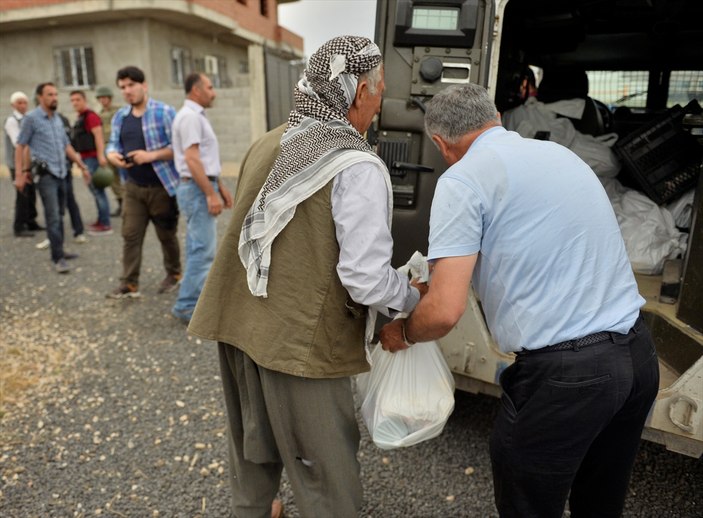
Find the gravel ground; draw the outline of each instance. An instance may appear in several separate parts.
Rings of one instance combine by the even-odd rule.
[[[163,276],[160,250],[153,230],[148,230],[141,281],[142,300],[110,301],[103,296],[118,283],[121,256],[120,219],[114,219],[115,235],[91,238],[87,244],[68,243],[68,250],[80,253],[73,272],[63,277],[52,271],[48,251],[35,250],[37,239],[15,239],[10,232],[14,195],[7,178],[0,178],[0,352],[4,360],[2,378],[13,366],[29,385],[19,393],[8,386],[0,387],[5,403],[0,416],[0,517],[84,516],[163,517],[229,517],[225,432],[219,373],[215,345],[186,336],[185,328],[168,315],[176,294],[156,295],[156,289]],[[361,460],[366,502],[363,517],[495,517],[487,442],[497,399],[458,393],[455,411],[441,437],[415,447],[387,452],[375,448],[362,426]],[[626,517],[703,517],[703,462],[666,451],[658,445],[644,443],[637,459],[625,512]],[[76,178],[75,187],[86,223],[95,219],[95,206],[86,188]],[[285,479],[280,492],[289,517],[298,516],[290,489]],[[218,222],[223,233],[229,215]]]

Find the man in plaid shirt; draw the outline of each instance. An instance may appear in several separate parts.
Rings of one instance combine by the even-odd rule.
[[[106,297],[111,298],[139,298],[139,278],[143,242],[148,223],[152,221],[162,248],[166,276],[158,289],[159,294],[174,290],[181,277],[180,251],[177,236],[178,210],[175,195],[179,177],[174,165],[171,143],[171,126],[176,113],[175,108],[150,98],[144,74],[138,67],[128,66],[117,71],[117,84],[127,104],[113,116],[110,140],[106,150],[108,160],[123,171],[124,189],[122,234],[123,240],[123,274],[120,285]]]

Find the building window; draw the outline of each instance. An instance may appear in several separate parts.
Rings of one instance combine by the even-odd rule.
[[[243,5],[247,5],[247,0],[237,0],[238,2],[239,3]]]
[[[93,52],[92,47],[84,46],[61,48],[55,50],[54,54],[55,58],[57,82],[61,87],[70,87],[74,88],[89,87],[96,83],[95,78]]]
[[[268,0],[260,0],[260,14],[265,17],[269,17],[269,13]]]
[[[227,62],[224,57],[211,55],[205,55],[204,57],[196,60],[196,72],[201,72],[208,76],[212,82],[214,87],[221,88],[225,88],[232,87],[233,83],[228,74]]]
[[[176,85],[183,86],[186,78],[192,71],[190,52],[189,50],[179,47],[173,47],[171,51],[171,64],[172,82]]]

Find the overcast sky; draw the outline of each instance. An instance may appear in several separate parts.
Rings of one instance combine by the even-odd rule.
[[[343,35],[352,35],[365,36],[373,40],[375,27],[376,0],[298,0],[298,1],[279,5],[279,24],[303,37],[305,46],[304,51],[306,56],[310,55],[322,44],[333,37]]]

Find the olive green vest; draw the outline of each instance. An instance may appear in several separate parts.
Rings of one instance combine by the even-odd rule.
[[[329,378],[353,375],[368,370],[364,348],[365,311],[357,312],[356,319],[347,307],[348,294],[340,282],[336,269],[339,251],[331,209],[332,181],[297,207],[293,218],[275,240],[272,247],[271,266],[267,288],[268,298],[254,297],[248,289],[245,270],[238,256],[238,242],[243,221],[268,175],[279,151],[279,142],[285,126],[281,126],[265,135],[251,147],[242,165],[232,218],[209,274],[189,327],[189,332],[201,337],[226,343],[241,349],[259,365],[269,369],[302,377]]]

